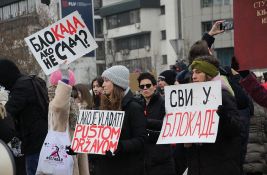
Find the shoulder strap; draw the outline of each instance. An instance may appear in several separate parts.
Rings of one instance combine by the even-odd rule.
[[[48,106],[49,102],[48,95],[45,91],[44,87],[42,87],[39,83],[35,82],[38,81],[36,75],[31,75],[28,77],[30,77],[32,84],[34,88],[35,93],[39,104],[41,108],[45,115],[43,116],[47,116],[48,112]]]

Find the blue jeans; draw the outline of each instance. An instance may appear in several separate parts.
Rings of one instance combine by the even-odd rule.
[[[25,156],[26,168],[27,175],[35,175],[37,169],[39,157],[39,153],[35,153],[37,154],[33,154]]]

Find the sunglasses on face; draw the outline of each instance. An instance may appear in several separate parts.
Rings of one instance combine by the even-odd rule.
[[[141,89],[144,89],[146,86],[147,89],[151,87],[153,85],[151,84],[142,84],[144,85],[139,85],[140,90]]]

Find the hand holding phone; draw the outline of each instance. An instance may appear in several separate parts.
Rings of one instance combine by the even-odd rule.
[[[216,35],[224,32],[224,30],[221,30],[220,27],[221,23],[225,22],[222,20],[218,20],[220,21],[216,21],[213,25],[209,32],[208,33],[209,35],[214,36]]]
[[[223,31],[230,30],[234,29],[233,21],[225,21],[221,23],[220,26],[220,30],[225,30]]]

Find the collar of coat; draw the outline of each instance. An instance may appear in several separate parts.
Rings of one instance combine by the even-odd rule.
[[[131,90],[128,90],[128,91],[125,95],[122,100],[122,109],[124,109],[128,103],[132,101],[133,97],[133,92],[132,94]]]

